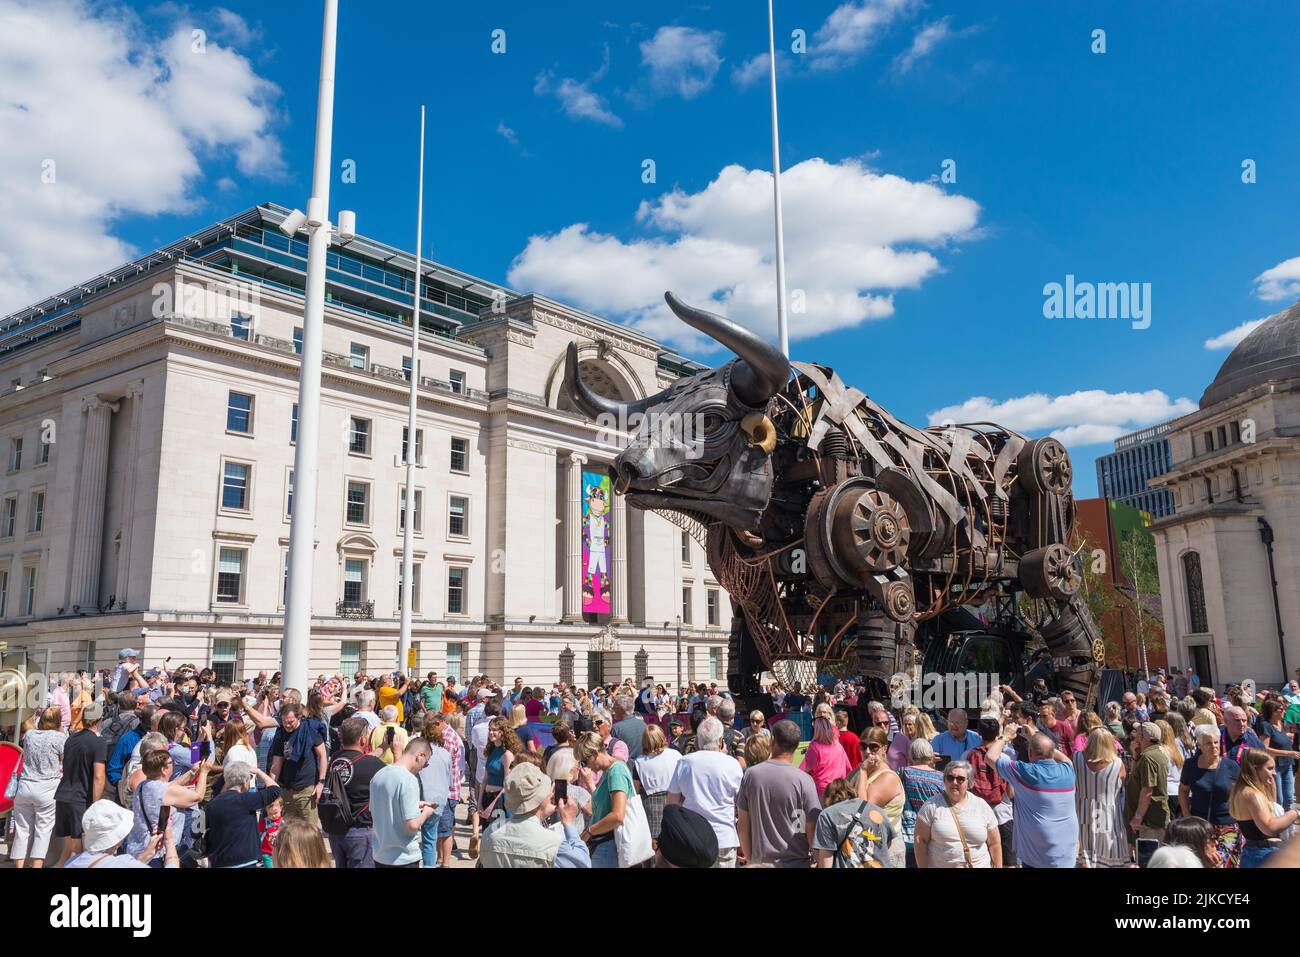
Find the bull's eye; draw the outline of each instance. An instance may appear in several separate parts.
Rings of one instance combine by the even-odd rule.
[[[703,415],[702,428],[703,435],[707,437],[715,434],[725,425],[727,420],[721,415],[716,413],[707,413]]]

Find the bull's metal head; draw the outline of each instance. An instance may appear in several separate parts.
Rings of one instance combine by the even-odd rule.
[[[634,436],[613,464],[614,486],[633,507],[679,511],[697,518],[719,520],[741,531],[755,528],[768,504],[773,484],[771,457],[777,437],[766,411],[769,401],[789,378],[789,363],[779,350],[752,332],[724,318],[689,306],[666,292],[667,304],[680,319],[734,351],[740,357],[722,366],[680,378],[667,389],[644,399],[624,403],[595,394],[579,379],[576,343],[568,346],[564,387],[574,406],[606,427]]]

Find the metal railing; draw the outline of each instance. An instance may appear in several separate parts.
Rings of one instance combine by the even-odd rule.
[[[336,603],[336,617],[354,619],[374,619],[374,600],[364,602],[346,601],[340,601]]]

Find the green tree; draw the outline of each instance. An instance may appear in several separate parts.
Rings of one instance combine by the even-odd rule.
[[[1134,611],[1134,635],[1138,645],[1139,667],[1144,674],[1149,672],[1147,654],[1148,648],[1159,649],[1160,643],[1155,630],[1162,625],[1158,570],[1154,537],[1146,528],[1132,528],[1120,533],[1118,550],[1121,563],[1121,570],[1127,582],[1121,589]]]

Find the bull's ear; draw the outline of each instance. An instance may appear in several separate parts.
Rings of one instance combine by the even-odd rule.
[[[748,406],[755,407],[764,405],[788,380],[790,373],[789,360],[773,345],[752,331],[726,318],[686,304],[670,292],[665,292],[665,299],[670,308],[682,321],[731,349],[740,359],[731,375],[731,385],[738,399]]]

